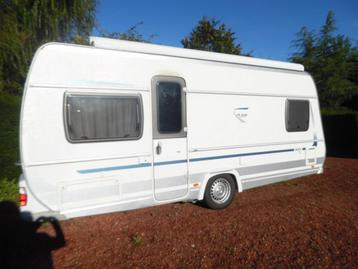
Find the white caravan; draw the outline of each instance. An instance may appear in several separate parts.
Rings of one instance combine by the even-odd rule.
[[[326,150],[317,94],[314,82],[302,65],[261,59],[133,42],[91,37],[91,46],[55,43],[46,44],[36,51],[26,82],[22,103],[20,129],[21,164],[23,173],[20,178],[20,197],[21,211],[35,218],[42,216],[54,216],[61,219],[139,208],[171,202],[204,200],[209,207],[217,209],[228,206],[237,192],[263,185],[308,175],[322,173]]]

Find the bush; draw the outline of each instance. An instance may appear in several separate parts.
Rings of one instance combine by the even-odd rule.
[[[18,188],[17,179],[14,179],[10,180],[7,178],[1,178],[0,181],[0,202],[5,200],[12,201],[16,203],[18,203],[18,194],[19,196]]]
[[[14,164],[20,159],[19,154],[19,143],[18,139],[19,133],[18,131],[21,99],[19,96],[14,96],[0,93],[0,164],[0,200],[8,199],[17,201],[17,182],[20,172],[20,168]]]
[[[322,110],[322,118],[327,150],[327,155],[330,156],[339,157],[358,158],[358,112],[351,111],[345,110],[336,111],[332,110]]]

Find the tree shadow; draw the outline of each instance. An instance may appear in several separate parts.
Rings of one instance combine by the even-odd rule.
[[[53,265],[51,251],[65,246],[65,238],[59,223],[57,219],[51,217],[49,218],[41,218],[34,222],[26,221],[21,219],[19,208],[14,202],[5,201],[0,203],[0,268],[53,268]],[[42,232],[38,232],[38,229],[45,223],[49,223],[53,228],[55,233],[54,237]]]

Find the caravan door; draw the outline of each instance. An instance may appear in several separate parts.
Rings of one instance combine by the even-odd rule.
[[[188,161],[187,136],[185,128],[186,124],[186,95],[184,91],[185,83],[183,79],[175,77],[157,76],[152,80],[152,100],[153,122],[153,141],[154,179],[155,199],[160,201],[177,199],[186,195],[188,190]]]

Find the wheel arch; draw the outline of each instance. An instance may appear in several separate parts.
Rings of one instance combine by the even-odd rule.
[[[206,174],[202,183],[198,198],[198,200],[203,200],[206,187],[209,180],[211,178],[215,176],[222,175],[227,175],[231,176],[234,180],[236,189],[238,192],[242,192],[242,185],[239,174],[238,173],[236,170],[226,170],[228,171],[223,171],[211,172]]]

